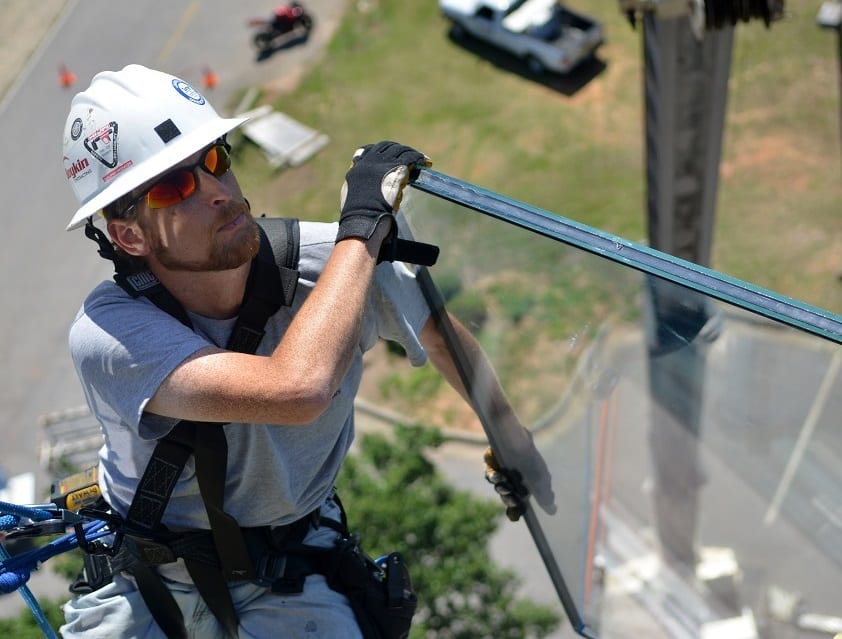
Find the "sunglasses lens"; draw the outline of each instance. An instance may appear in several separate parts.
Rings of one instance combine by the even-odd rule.
[[[231,164],[229,154],[226,147],[222,144],[218,144],[209,149],[205,156],[203,164],[206,170],[215,176],[220,177],[226,173],[230,168]]]
[[[230,170],[231,162],[227,147],[223,144],[216,144],[207,151],[199,164],[192,167],[174,171],[166,175],[150,188],[147,194],[147,201],[149,208],[154,209],[165,208],[177,204],[193,194],[196,189],[195,167],[199,166],[216,177],[220,177]]]
[[[148,191],[147,198],[148,205],[152,209],[164,208],[175,205],[188,197],[195,191],[196,185],[195,178],[193,172],[185,169],[168,174],[158,182]]]

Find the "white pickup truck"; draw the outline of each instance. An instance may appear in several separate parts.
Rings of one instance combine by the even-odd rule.
[[[555,0],[439,0],[440,11],[453,23],[451,33],[455,38],[468,34],[509,52],[524,60],[533,73],[539,74],[549,70],[563,74],[569,72],[578,64],[593,54],[603,41],[602,25],[594,19],[571,10]]]

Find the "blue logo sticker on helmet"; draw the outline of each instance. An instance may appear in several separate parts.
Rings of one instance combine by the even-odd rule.
[[[173,87],[183,96],[192,102],[199,105],[204,105],[206,101],[204,97],[195,89],[185,81],[175,78],[172,81]]]

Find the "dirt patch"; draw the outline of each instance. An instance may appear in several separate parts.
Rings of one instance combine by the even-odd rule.
[[[723,180],[758,172],[768,179],[770,189],[783,188],[789,192],[796,191],[803,192],[809,188],[810,167],[816,169],[820,168],[823,160],[816,155],[814,151],[806,151],[799,148],[799,140],[793,136],[777,135],[755,136],[734,146],[727,158],[723,158],[720,169]],[[786,181],[769,179],[785,173]],[[800,167],[798,171],[792,171],[790,167]]]

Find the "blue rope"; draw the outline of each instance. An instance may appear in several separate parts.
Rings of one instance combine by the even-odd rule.
[[[0,516],[0,530],[5,531],[15,528],[20,522],[21,518],[27,518],[33,521],[41,521],[52,518],[52,514],[44,510],[0,501],[0,512],[6,513]],[[31,569],[26,569],[13,574],[5,571],[0,571],[0,593],[6,594],[24,586],[30,576]],[[11,557],[5,547],[1,547],[0,557],[4,565]],[[24,590],[24,598],[27,598]]]
[[[26,603],[33,615],[37,624],[47,639],[59,639],[51,626],[37,600],[29,588],[24,584],[29,577],[28,571],[23,581],[16,587],[20,592],[22,597]],[[5,561],[11,557],[5,547],[0,544],[0,557]],[[0,575],[1,578],[6,575]]]
[[[0,592],[10,592],[14,590],[19,590],[22,597],[29,608],[37,624],[47,639],[58,639],[36,598],[26,584],[31,574],[31,569],[11,573],[0,572]],[[44,510],[31,508],[6,502],[0,501],[0,511],[5,513],[0,519],[0,530],[8,530],[18,525],[21,518],[25,517],[35,521],[50,519],[52,515]],[[4,564],[11,558],[4,545],[0,544],[0,557]]]
[[[37,568],[40,564],[57,555],[78,547],[78,540],[74,531],[64,535],[38,548],[14,556],[6,559],[0,563],[0,584],[5,575],[24,574]],[[83,525],[85,540],[92,541],[109,535],[113,532],[106,527],[106,522],[96,520]],[[13,590],[4,591],[0,585],[0,594],[4,594]],[[7,577],[9,582],[14,581],[15,577]]]
[[[38,568],[39,564],[54,556],[73,549],[79,545],[75,532],[66,534],[39,548],[11,557],[4,545],[0,544],[0,594],[6,594],[18,589],[46,639],[58,639],[37,600],[26,584],[30,577],[32,571]],[[44,510],[0,501],[0,512],[7,513],[0,516],[0,530],[8,530],[18,525],[21,518],[27,518],[33,521],[42,521],[53,518],[53,514]],[[93,540],[110,534],[104,521],[93,521],[83,526],[86,539]]]
[[[50,519],[54,516],[49,512],[42,509],[0,501],[0,511],[6,515],[0,521],[5,520],[6,516],[10,516],[20,518],[24,517],[36,521],[41,521]],[[14,525],[18,524],[16,520]]]

